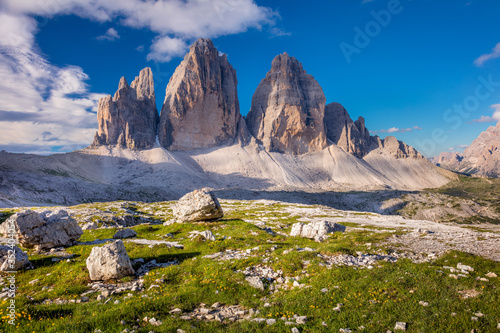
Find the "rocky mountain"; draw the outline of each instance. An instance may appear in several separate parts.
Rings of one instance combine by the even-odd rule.
[[[118,89],[113,97],[110,95],[99,100],[98,109],[98,129],[92,146],[97,147],[103,145],[108,145],[121,147],[131,149],[147,149],[152,147],[156,140],[156,131],[159,118],[155,103],[154,82],[152,72],[150,68],[144,68],[129,86],[124,76],[120,80]]]
[[[327,142],[323,122],[326,99],[322,89],[316,80],[304,70],[301,63],[296,59],[285,53],[274,58],[270,71],[258,86],[252,99],[251,109],[246,117],[247,125],[250,132],[268,151],[285,153],[298,154],[322,150],[328,146]]]
[[[345,151],[354,155],[359,158],[363,158],[372,151],[385,152],[397,158],[415,158],[420,159],[424,157],[412,147],[399,140],[392,136],[389,136],[382,140],[377,136],[371,136],[368,130],[365,126],[365,119],[360,117],[354,122],[350,117],[346,109],[340,104],[335,102],[326,105],[325,112],[324,122],[327,138]]]
[[[161,145],[170,150],[186,150],[232,144],[238,133],[238,126],[246,126],[241,120],[237,90],[237,83],[236,72],[230,64],[225,54],[220,55],[210,39],[199,39],[191,47],[189,52],[173,74],[167,86],[165,100],[161,112],[159,131],[159,140]]]
[[[450,170],[462,173],[488,177],[500,177],[500,121],[494,126],[490,127],[479,135],[477,139],[473,141],[471,145],[467,147],[463,153],[444,152],[431,160],[437,165]]]

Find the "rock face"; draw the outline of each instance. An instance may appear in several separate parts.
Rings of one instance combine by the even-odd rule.
[[[346,227],[342,225],[327,221],[321,221],[317,222],[312,222],[308,224],[300,223],[293,224],[290,236],[299,236],[313,239],[319,242],[324,240],[328,234],[333,233],[338,231],[343,232],[345,231]]]
[[[134,149],[147,149],[153,147],[156,141],[156,136],[159,117],[155,103],[154,82],[152,72],[150,68],[144,68],[129,86],[125,78],[121,77],[118,89],[113,97],[109,96],[100,99],[98,106],[98,121],[99,127],[92,145],[94,147],[105,145],[115,145],[123,148]]]
[[[192,222],[218,219],[223,217],[223,211],[215,195],[207,189],[202,189],[200,190],[196,190],[183,196],[176,204],[173,208],[173,215],[178,222],[194,221]]]
[[[0,245],[0,271],[17,271],[21,269],[32,269],[33,267],[29,260],[28,255],[19,248],[15,246],[11,249],[11,246]]]
[[[368,130],[365,126],[365,119],[360,117],[354,122],[350,117],[345,108],[340,103],[331,103],[326,106],[325,111],[324,123],[327,137],[330,141],[349,153],[361,158],[365,156],[373,150],[380,149],[396,158],[423,158],[421,154],[417,152],[414,148],[408,145],[392,136],[389,136],[382,140],[377,136],[371,136]]]
[[[210,39],[200,39],[191,46],[190,51],[178,67],[167,85],[165,101],[162,107],[159,130],[159,139],[162,146],[170,150],[187,150],[212,147],[233,143],[238,133],[238,126],[241,118],[238,101],[236,72],[230,64],[225,54],[221,56]],[[244,128],[239,129],[244,132]]]
[[[271,69],[261,82],[253,95],[251,109],[246,118],[249,131],[268,151],[296,154],[301,154],[321,150],[327,147],[327,143],[323,121],[326,98],[319,84],[311,75],[307,74],[298,60],[285,53],[273,59]]]
[[[120,239],[110,244],[107,244],[101,247],[94,247],[86,261],[86,265],[90,275],[90,279],[94,281],[115,279],[119,279],[125,276],[134,274],[135,273],[123,243]]]
[[[473,174],[488,177],[500,177],[500,122],[495,126],[489,127],[486,131],[482,132],[472,144],[466,148],[462,154],[448,152],[442,153],[433,159],[433,162],[442,167],[450,170],[468,174]]]
[[[13,215],[0,226],[0,233],[7,234],[7,229],[8,225],[15,225],[18,235],[18,240],[21,245],[28,248],[35,248],[36,250],[53,248],[63,246],[70,246],[84,233],[75,220],[70,217],[67,211],[63,210],[51,211],[47,211],[39,213],[31,210],[26,210]]]
[[[326,105],[325,112],[324,122],[327,138],[345,151],[361,158],[367,154],[371,148],[378,148],[378,141],[373,137],[372,138],[365,126],[365,121],[363,117],[359,117],[356,122],[353,121],[344,107],[340,104],[335,102]]]

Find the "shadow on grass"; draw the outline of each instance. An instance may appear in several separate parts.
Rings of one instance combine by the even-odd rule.
[[[147,257],[143,257],[145,263],[146,263],[152,260],[156,260],[157,263],[165,263],[173,261],[174,261],[176,258],[179,263],[179,264],[188,259],[201,255],[201,252],[191,252],[187,253],[179,253],[167,254],[152,256]]]
[[[53,258],[59,258],[56,256],[48,256],[50,257],[46,257],[35,259],[30,259],[30,261],[33,265],[35,269],[43,267],[49,267],[53,266],[57,264],[61,261],[65,260],[67,259],[63,259],[56,261],[52,261]],[[71,259],[74,259],[80,257],[80,255],[76,254],[71,257]]]

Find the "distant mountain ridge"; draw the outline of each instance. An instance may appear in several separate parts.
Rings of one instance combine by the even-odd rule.
[[[494,126],[492,126],[478,136],[478,138],[461,153],[445,152],[432,159],[435,164],[449,170],[466,174],[476,175],[486,177],[500,177],[500,121]]]

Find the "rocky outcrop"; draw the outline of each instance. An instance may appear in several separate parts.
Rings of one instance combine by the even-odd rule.
[[[220,55],[210,39],[200,39],[191,46],[190,51],[175,71],[167,86],[165,100],[161,112],[159,131],[159,139],[162,146],[170,150],[187,150],[232,144],[238,133],[238,126],[241,117],[239,107],[236,72],[230,64],[225,54]]]
[[[371,136],[368,130],[365,126],[365,119],[361,116],[354,123],[345,108],[340,103],[331,103],[326,106],[325,111],[324,124],[328,140],[343,149],[343,150],[356,156],[362,158],[372,151],[378,149],[396,158],[423,158],[421,154],[417,152],[414,148],[408,145],[392,136],[389,136],[382,140],[377,136]]]
[[[469,146],[465,150],[462,154],[449,152],[442,153],[432,160],[437,165],[450,170],[462,173],[488,177],[500,177],[500,121],[496,126],[492,126],[480,134],[476,140]]]
[[[217,199],[213,193],[207,189],[203,189],[199,190],[196,190],[185,195],[177,202],[173,208],[173,214],[175,219],[179,222],[183,222],[190,221],[194,222],[199,221],[214,220],[223,217],[223,211]]]
[[[159,117],[156,107],[153,76],[150,68],[144,68],[129,86],[125,78],[121,77],[118,89],[113,97],[109,96],[100,99],[98,106],[98,123],[99,127],[94,140],[92,147],[97,147],[103,145],[108,145],[117,146],[130,149],[147,149],[153,147],[156,141],[157,128]]]
[[[36,250],[47,249],[63,246],[69,246],[74,244],[79,237],[84,233],[75,220],[69,216],[68,212],[64,210],[51,211],[47,211],[39,213],[31,210],[26,210],[17,213],[8,218],[0,227],[0,233],[7,235],[9,226],[14,226],[18,234],[18,241],[23,247],[30,248],[35,248]]]
[[[121,239],[132,238],[137,236],[137,232],[131,229],[122,229],[118,231],[113,235],[113,239]]]
[[[14,245],[13,247],[4,245],[0,245],[0,271],[17,271],[21,269],[32,269],[33,267],[29,260],[28,255],[19,248]]]
[[[346,227],[342,225],[327,221],[318,221],[316,222],[312,222],[308,224],[301,223],[297,223],[293,225],[291,231],[290,236],[299,236],[313,239],[316,241],[320,242],[325,240],[328,234],[336,232],[345,232]]]
[[[321,150],[327,146],[327,142],[323,122],[326,99],[322,89],[316,80],[304,70],[301,63],[296,59],[285,53],[273,59],[271,69],[258,86],[252,99],[251,109],[246,117],[248,128],[251,134],[269,151],[296,154],[301,154]]]
[[[94,247],[86,261],[86,265],[90,275],[90,279],[93,281],[98,281],[102,280],[104,281],[112,279],[119,279],[125,276],[134,274],[135,273],[123,243],[120,239],[112,243],[99,247]]]
[[[371,136],[365,126],[365,121],[363,117],[359,117],[357,121],[355,122],[351,119],[346,109],[340,104],[335,102],[327,105],[326,104],[324,122],[327,138],[345,151],[361,158],[367,154],[372,148],[378,148],[377,140]]]

